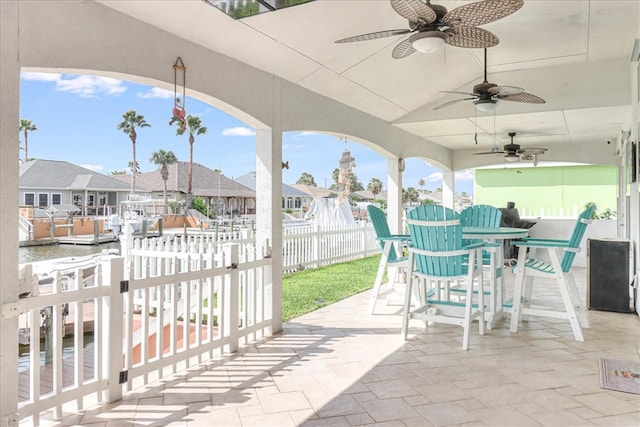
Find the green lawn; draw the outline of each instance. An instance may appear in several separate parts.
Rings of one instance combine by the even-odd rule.
[[[283,321],[287,321],[327,305],[372,288],[380,260],[380,255],[377,255],[361,259],[314,269],[305,270],[283,276]]]

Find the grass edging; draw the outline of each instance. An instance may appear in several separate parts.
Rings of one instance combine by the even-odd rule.
[[[283,321],[287,321],[325,306],[372,288],[380,261],[380,255],[376,255],[365,258],[289,274],[283,276]]]

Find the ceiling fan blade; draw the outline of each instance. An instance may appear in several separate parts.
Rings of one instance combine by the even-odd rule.
[[[524,92],[524,88],[509,86],[495,86],[488,89],[487,92],[492,95],[497,95],[499,98],[518,94]]]
[[[477,26],[495,21],[505,17],[519,10],[524,4],[524,0],[485,0],[464,5],[450,11],[443,19],[444,24],[450,26],[456,25]]]
[[[532,155],[537,155],[544,154],[544,153],[549,150],[545,148],[527,147],[522,150],[523,154]]]
[[[413,47],[410,39],[406,39],[395,46],[392,52],[392,57],[395,59],[401,59],[406,57],[416,52],[416,51]]]
[[[498,151],[493,150],[495,151],[481,152],[473,153],[473,155],[482,155],[499,154],[505,154],[506,152],[502,150],[496,150]]]
[[[477,98],[475,97],[471,97],[469,98],[463,98],[452,100],[434,107],[434,110],[439,110],[450,106],[458,103],[462,101],[471,100],[473,100]]]
[[[396,30],[388,30],[369,33],[354,36],[341,39],[334,42],[337,43],[345,43],[363,41],[384,38],[393,36],[406,34],[412,31],[408,29],[398,29]]]
[[[417,22],[431,23],[436,20],[437,17],[435,11],[425,3],[419,0],[391,0],[391,7],[400,15],[411,22]]]
[[[468,92],[456,91],[440,91],[440,93],[458,94],[470,96],[477,96],[477,94],[472,93]]]
[[[497,36],[490,32],[481,28],[470,26],[456,26],[443,31],[450,36],[444,42],[453,46],[465,48],[487,48],[495,46],[499,43],[499,39]]]
[[[545,100],[535,95],[525,92],[521,92],[513,95],[503,96],[498,96],[498,98],[502,100],[509,101],[526,103],[539,104],[543,104],[547,102]]]

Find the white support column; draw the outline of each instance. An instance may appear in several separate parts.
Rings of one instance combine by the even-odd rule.
[[[400,159],[393,157],[395,158],[388,159],[387,166],[388,175],[387,178],[387,219],[391,233],[394,234],[404,234],[403,226],[402,189],[402,171],[400,171]]]
[[[638,178],[640,167],[640,135],[640,90],[639,86],[640,68],[640,61],[632,57],[630,74],[631,80],[631,98],[632,102],[630,126],[631,133],[630,140],[636,142],[635,147],[635,164],[636,182],[630,182],[629,206],[628,209],[629,214],[626,223],[628,227],[627,232],[631,241],[635,243],[636,275],[640,276],[640,181]],[[636,38],[634,48],[640,43],[640,38]],[[640,308],[636,304],[636,311],[640,316]],[[636,303],[640,303],[640,295],[636,297]]]
[[[2,18],[0,29],[0,208],[0,241],[3,249],[0,254],[0,270],[2,278],[0,282],[0,343],[0,376],[2,383],[0,390],[0,426],[18,426],[17,408],[18,400],[18,319],[11,307],[15,308],[18,300],[18,224],[19,170],[18,166],[19,152],[19,109],[20,87],[19,42],[19,1],[0,1],[0,14]]]
[[[455,174],[453,171],[449,171],[443,170],[443,186],[442,184],[443,192],[443,206],[453,209],[455,208],[454,198],[455,192]]]
[[[266,271],[266,281],[270,283],[271,295],[271,313],[272,323],[271,334],[276,333],[282,330],[282,247],[283,243],[282,234],[282,212],[281,208],[282,198],[282,134],[280,126],[280,115],[281,109],[280,102],[281,82],[277,78],[274,82],[273,128],[269,129],[256,129],[256,244],[261,247],[268,242],[271,246],[271,255],[272,267]]]

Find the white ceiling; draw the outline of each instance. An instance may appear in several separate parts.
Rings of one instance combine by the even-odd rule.
[[[452,150],[483,151],[495,144],[502,145],[508,142],[507,131],[517,131],[516,144],[549,148],[548,158],[553,158],[554,147],[568,145],[557,151],[567,155],[567,148],[615,140],[627,116],[631,100],[629,60],[635,38],[640,37],[640,3],[636,0],[527,0],[520,10],[498,21],[481,26],[500,37],[500,44],[488,50],[488,80],[499,85],[518,86],[546,100],[546,104],[502,102],[496,113],[476,113],[471,100],[437,111],[433,107],[459,96],[440,92],[455,90],[467,92],[483,80],[483,50],[448,46],[436,54],[414,54],[399,61],[391,57],[392,48],[407,35],[353,43],[335,44],[335,40],[364,33],[408,27],[407,21],[393,11],[388,0],[320,0],[236,21],[203,1],[159,0],[149,7],[149,2],[101,0],[103,4],[176,35],[271,73],[393,124]],[[451,10],[470,1],[432,1]]]

